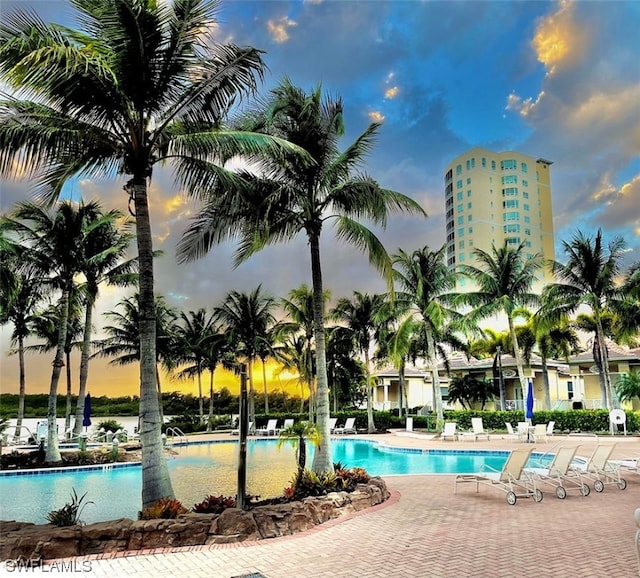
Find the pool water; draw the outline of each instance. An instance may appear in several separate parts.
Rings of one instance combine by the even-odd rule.
[[[79,497],[86,493],[85,501],[93,501],[82,512],[81,519],[87,523],[125,517],[135,519],[140,508],[141,484],[140,466],[125,465],[128,467],[99,470],[47,473],[39,475],[0,475],[0,519],[47,523],[46,514],[52,510],[62,508],[70,499],[73,488]],[[488,466],[500,471],[508,455],[507,451],[449,450],[430,450],[426,453],[383,446],[369,441],[349,439],[332,442],[333,460],[347,467],[362,467],[372,475],[474,473]],[[235,496],[237,489],[237,469],[238,443],[230,441],[213,443],[191,443],[176,449],[176,455],[168,459],[168,466],[176,498],[188,509],[209,495]],[[284,488],[289,485],[296,471],[296,451],[290,444],[276,450],[276,440],[254,440],[247,443],[247,493],[262,499],[281,495]],[[313,448],[309,448],[307,466],[312,464]]]

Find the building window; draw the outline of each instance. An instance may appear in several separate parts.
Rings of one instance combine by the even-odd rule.
[[[505,201],[503,201],[503,208],[507,209],[511,209],[518,208],[520,202],[516,199],[509,199]]]
[[[470,160],[467,160],[466,163],[466,169],[467,171],[470,170]]]
[[[524,191],[523,194],[523,198],[529,198],[529,193],[526,191]]]
[[[526,173],[528,172],[528,168],[526,163],[522,162],[521,165],[521,172]]]
[[[475,158],[471,158],[471,168],[475,168]]]
[[[467,219],[469,223],[470,222],[472,221],[472,216],[473,215],[469,214]]]
[[[467,197],[471,197],[472,193],[472,191],[471,190],[467,190]]]
[[[482,157],[481,161],[482,167],[486,167],[486,158],[484,157]]]
[[[468,245],[469,247],[473,247],[474,245],[473,240],[471,239],[468,240]]]
[[[523,187],[528,187],[528,181],[524,179],[523,178],[522,183]]]
[[[462,179],[460,179],[456,181],[456,188],[461,189],[463,187],[463,183]]]
[[[468,227],[468,233],[471,234],[473,233],[473,227],[469,226],[471,227]]]
[[[466,184],[469,185],[471,184],[471,179],[469,176],[466,180]]]
[[[528,216],[524,216],[524,223],[530,223],[530,217]]]
[[[463,211],[463,204],[458,204],[457,207],[457,212],[460,213]]]
[[[523,207],[525,211],[529,211],[530,209],[529,204],[525,203],[524,202]]]
[[[518,211],[512,211],[508,212],[503,213],[503,221],[518,221],[520,220],[519,213]]]
[[[465,260],[465,256],[464,253],[460,253],[459,257],[459,261],[462,262],[466,261]]]
[[[457,176],[461,174],[462,172],[462,164],[461,166],[460,164],[456,166],[456,174]]]
[[[519,245],[520,243],[520,238],[518,237],[508,237],[507,240],[507,244],[510,245]]]
[[[508,175],[502,177],[502,184],[517,184],[517,176],[515,175]]]
[[[464,236],[464,229],[463,227],[458,229],[458,236],[460,237]]]
[[[504,232],[505,234],[512,233],[519,233],[520,231],[520,225],[518,224],[507,224],[509,225],[504,225]]]
[[[463,199],[463,192],[461,191],[460,190],[457,194],[457,200],[459,200],[459,201]]]
[[[530,236],[531,234],[531,229],[529,228],[525,228],[524,231],[525,235]]]
[[[517,196],[518,194],[518,188],[516,187],[506,187],[508,188],[503,188],[502,191],[503,196]]]
[[[501,161],[501,170],[515,170],[517,167],[517,161],[512,159],[507,160]]]
[[[467,208],[468,210],[472,209],[472,202],[468,202],[467,204]]]
[[[465,243],[464,241],[460,241],[458,245],[459,249],[464,249],[465,247]]]
[[[463,216],[459,216],[457,220],[457,221],[459,225],[464,223],[464,218]]]
[[[491,162],[491,169],[495,171],[496,169],[496,162],[497,161],[493,160]]]

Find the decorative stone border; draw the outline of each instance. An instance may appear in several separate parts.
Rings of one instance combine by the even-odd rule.
[[[366,484],[359,484],[354,493],[336,492],[323,496],[306,498],[299,502],[260,506],[247,511],[234,508],[225,510],[221,515],[188,513],[175,519],[133,520],[123,519],[80,526],[59,528],[48,525],[37,525],[15,522],[2,522],[0,526],[0,559],[4,560],[21,558],[45,560],[112,553],[116,556],[132,551],[154,551],[159,549],[205,545],[230,544],[290,535],[305,531],[331,520],[383,503],[391,495],[381,477],[374,477]]]

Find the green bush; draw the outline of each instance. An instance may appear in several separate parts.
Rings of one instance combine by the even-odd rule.
[[[204,513],[221,514],[226,509],[236,507],[236,499],[232,497],[210,495],[201,502],[193,506],[192,511],[199,513]]]

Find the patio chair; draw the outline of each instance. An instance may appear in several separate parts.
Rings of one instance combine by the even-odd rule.
[[[571,465],[574,459],[578,446],[564,446],[558,448],[552,462],[546,466],[541,464],[531,468],[525,468],[525,473],[531,476],[535,476],[537,480],[550,485],[555,488],[555,492],[558,499],[564,499],[569,489],[578,489],[583,497],[590,495],[590,487],[584,482],[580,473],[571,469]]]
[[[505,424],[507,431],[508,439],[510,439],[514,441],[518,441],[519,437],[516,431],[514,431],[512,424],[509,422],[505,422]]]
[[[448,438],[451,438],[455,442],[458,438],[457,427],[457,422],[445,422],[443,431],[441,432],[440,439],[444,441]]]
[[[295,420],[293,419],[285,419],[284,422],[283,428],[281,429],[285,429],[293,426],[295,422]]]
[[[489,434],[484,430],[483,421],[481,417],[472,417],[471,420],[473,432],[476,439],[481,438],[486,438],[488,441],[490,438]]]
[[[256,432],[257,435],[266,435],[264,436],[273,435],[277,435],[280,431],[277,427],[278,419],[269,419],[266,426],[262,428],[257,429]]]
[[[553,436],[554,427],[555,425],[555,421],[549,421],[546,427],[546,435],[549,437]]]
[[[344,426],[335,428],[334,433],[343,435],[349,433],[356,434],[357,432],[355,426],[355,418],[351,417],[346,419]]]
[[[460,474],[455,477],[454,484],[454,493],[457,493],[458,483],[475,483],[477,493],[481,484],[496,488],[506,493],[507,504],[516,505],[517,498],[532,497],[536,503],[542,501],[544,494],[536,487],[535,479],[525,474],[524,467],[530,456],[533,448],[519,448],[510,452],[501,471],[486,466],[484,470],[474,474]]]
[[[254,422],[249,422],[248,427],[248,432],[247,430],[248,435],[255,435],[256,431]],[[239,435],[240,431],[239,428],[235,428],[231,430],[231,435]]]
[[[531,433],[534,443],[539,443],[537,442],[542,441],[547,442],[547,425],[543,424],[536,424],[533,429],[532,434]]]
[[[618,459],[614,460],[610,460],[611,464],[615,467],[615,466],[619,467],[622,472],[629,473],[640,474],[640,455],[639,457]]]
[[[518,422],[517,427],[517,431],[518,439],[523,442],[529,442],[529,424],[526,422]]]
[[[337,423],[337,418],[330,418],[329,421],[329,425],[330,433],[335,433],[335,431]]]
[[[626,480],[620,476],[620,467],[615,461],[609,460],[616,443],[610,443],[608,444],[599,444],[594,450],[590,458],[586,460],[583,458],[575,458],[572,468],[579,474],[593,481],[594,489],[599,493],[604,491],[604,486],[614,484],[621,490],[625,489],[627,485]]]

